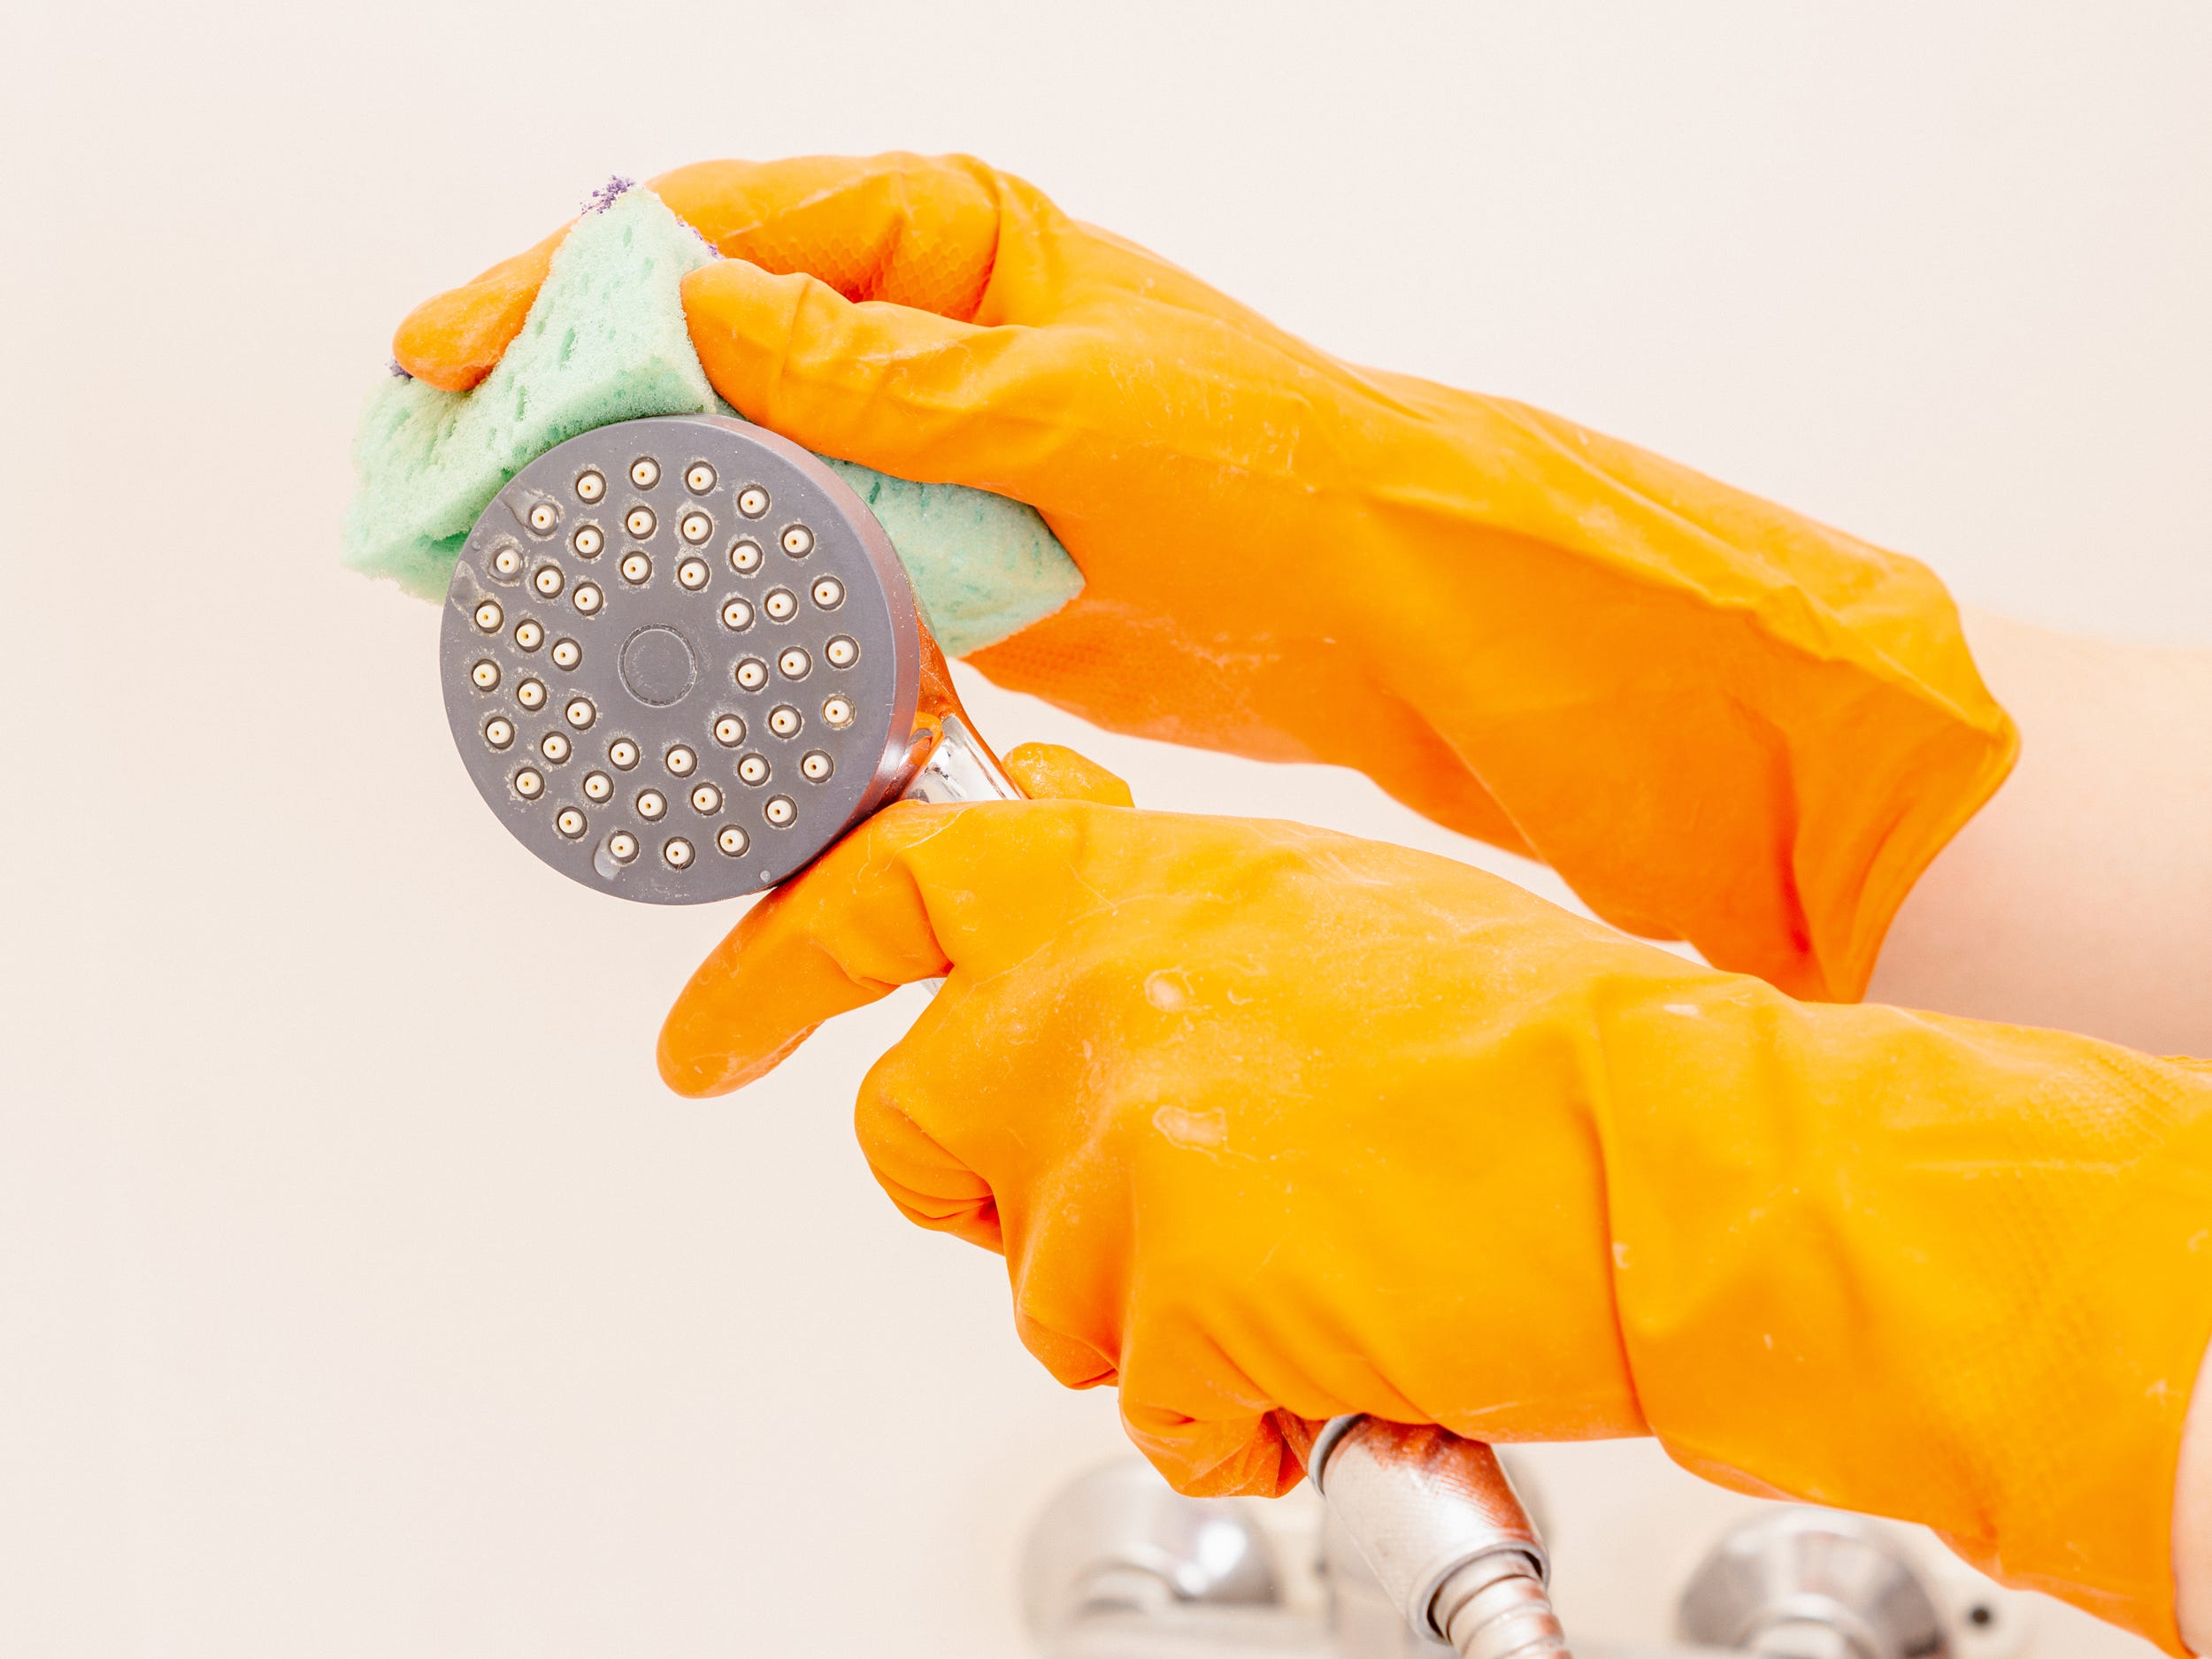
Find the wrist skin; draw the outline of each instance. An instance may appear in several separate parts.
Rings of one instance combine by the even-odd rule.
[[[2188,1649],[2198,1655],[2212,1654],[2212,1387],[2208,1387],[2208,1368],[2200,1364],[2183,1434],[2177,1472],[2172,1525],[2177,1621]]]

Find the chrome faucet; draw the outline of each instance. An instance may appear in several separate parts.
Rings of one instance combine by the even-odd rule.
[[[1352,1419],[1317,1446],[1323,1513],[1310,1562],[1302,1563],[1259,1517],[1271,1507],[1254,1500],[1182,1498],[1133,1456],[1094,1471],[1061,1489],[1032,1527],[1020,1567],[1025,1614],[1043,1659],[1547,1659],[1568,1649],[1542,1589],[1547,1557],[1527,1509],[1490,1448],[1440,1432]],[[1803,1506],[1774,1504],[1727,1532],[1705,1555],[1678,1593],[1674,1632],[1647,1645],[1582,1648],[1595,1659],[1716,1659],[1729,1653],[1773,1659],[1954,1659],[2018,1651],[2019,1630],[1993,1645],[1989,1628],[1966,1642],[1898,1533],[1878,1521]],[[1986,1595],[1970,1610],[1995,1621],[2000,1612]]]

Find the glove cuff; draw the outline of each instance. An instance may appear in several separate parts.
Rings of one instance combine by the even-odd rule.
[[[2212,1316],[2212,1065],[2150,1060],[2085,1039],[1879,1009],[1804,1009],[1738,979],[1624,1010],[1607,1045],[1617,1078],[1694,1063],[1705,1084],[1696,1117],[1627,1094],[1607,1110],[1619,1298],[1632,1371],[1647,1417],[1678,1462],[1725,1485],[1929,1523],[1974,1563],[2007,1582],[2048,1592],[2180,1652],[2170,1570],[2172,1492],[2182,1427]],[[1668,1048],[1624,1064],[1615,1049]]]

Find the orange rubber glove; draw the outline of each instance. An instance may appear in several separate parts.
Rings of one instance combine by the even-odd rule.
[[[698,165],[650,187],[727,257],[685,280],[690,333],[713,385],[741,413],[815,449],[913,480],[977,485],[1036,506],[1083,571],[1087,589],[1064,610],[972,659],[988,676],[1114,728],[1263,758],[1345,764],[1440,823],[1548,862],[1596,911],[1635,933],[1693,940],[1709,958],[1812,997],[1859,995],[1894,910],[1932,858],[2002,779],[2016,747],[2012,728],[1976,678],[1945,591],[1924,568],[1610,439],[1524,406],[1345,363],[1300,342],[1152,254],[1065,216],[1032,186],[971,159],[895,156]],[[461,389],[488,373],[519,325],[557,237],[415,311],[394,342],[398,362],[434,385]]]
[[[1279,1492],[1300,1472],[1285,1422],[1357,1410],[1500,1440],[1655,1434],[1686,1467],[1735,1487],[1929,1522],[1979,1564],[2175,1646],[2169,1532],[2177,1444],[2212,1307],[2212,1064],[2150,1059],[2081,1038],[1870,1007],[1812,1006],[1609,933],[1463,864],[1287,824],[1159,815],[1076,801],[890,808],[748,915],[691,979],[662,1033],[662,1073],[687,1095],[732,1089],[762,1075],[820,1022],[906,981],[950,975],[916,1026],[869,1071],[857,1106],[858,1135],[876,1177],[910,1218],[1004,1252],[1021,1340],[1066,1385],[1118,1384],[1128,1432],[1172,1482],[1192,1492]]]

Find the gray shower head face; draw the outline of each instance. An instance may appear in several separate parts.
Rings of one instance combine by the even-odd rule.
[[[888,798],[906,772],[920,680],[920,627],[911,588],[882,528],[853,491],[805,449],[745,422],[704,416],[641,419],[598,428],[562,443],[522,469],[478,518],[455,569],[442,629],[441,664],[449,726],[465,764],[486,802],[522,844],[571,879],[614,895],[652,903],[699,903],[763,891],[798,872]]]

